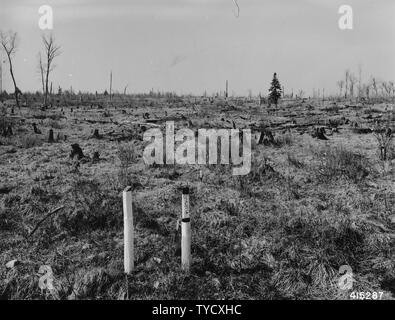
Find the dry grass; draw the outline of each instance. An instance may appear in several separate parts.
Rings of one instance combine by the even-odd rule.
[[[43,142],[39,136],[29,135],[24,135],[26,136],[22,136],[19,140],[19,144],[22,148],[27,149],[40,146],[44,143]]]
[[[71,141],[78,142],[87,155],[99,149],[102,160],[95,163],[80,161],[75,164],[69,159],[70,146],[66,144],[32,144],[35,148],[19,148],[16,153],[4,153],[0,155],[2,181],[15,187],[9,192],[0,196],[0,298],[5,299],[347,299],[348,295],[337,287],[340,266],[346,264],[352,267],[356,280],[355,289],[359,291],[385,291],[384,298],[391,298],[395,276],[394,253],[395,233],[389,219],[393,213],[395,194],[393,190],[382,187],[390,175],[382,177],[376,174],[377,160],[374,142],[366,135],[336,135],[326,142],[295,134],[276,135],[278,144],[271,146],[259,146],[254,150],[251,174],[243,177],[231,177],[231,166],[145,166],[140,160],[143,143],[136,134],[128,143],[120,144],[105,132],[113,132],[122,137],[122,128],[109,121],[102,124],[103,140],[83,138],[93,127],[80,118],[68,121],[60,120]],[[127,278],[123,273],[122,189],[132,183],[136,236],[136,272]],[[180,270],[180,234],[176,227],[181,211],[181,188],[188,185],[191,190],[192,244],[193,265],[189,276]],[[178,117],[185,102],[179,101],[180,106],[164,106],[164,100],[157,99],[145,112],[161,114],[164,107],[170,117]],[[55,290],[40,290],[38,271],[42,265],[52,266]],[[40,224],[33,236],[28,235],[48,213],[60,206],[64,208]],[[222,109],[214,102],[209,112],[212,118],[222,118]],[[114,122],[124,120],[121,112],[114,108],[107,111]],[[240,120],[246,111],[242,107],[228,116]],[[203,108],[198,108],[193,123],[203,123],[208,120],[198,117]],[[12,269],[4,267],[13,258],[21,262]],[[19,134],[9,142],[16,145],[25,135]],[[32,122],[38,111],[29,110],[28,120]],[[46,132],[51,122],[43,121],[42,130]],[[142,108],[149,103],[143,100],[134,103]],[[81,108],[78,112],[90,114],[91,108]],[[142,109],[127,111],[142,116]],[[367,181],[374,181],[376,187],[369,187]],[[291,103],[288,109],[278,113],[295,110]],[[188,118],[192,113],[189,108],[184,111]],[[308,106],[303,103],[300,107],[303,112]],[[200,179],[198,173],[201,168],[204,176]],[[369,148],[361,148],[369,140]],[[33,130],[26,123],[25,130]],[[339,112],[349,112],[343,108]]]
[[[346,149],[342,146],[337,147],[325,147],[317,150],[315,156],[318,158],[319,164],[318,170],[319,176],[325,180],[333,180],[335,179],[344,178],[354,182],[359,182],[366,178],[371,173],[372,169],[370,164],[367,158],[361,154]]]

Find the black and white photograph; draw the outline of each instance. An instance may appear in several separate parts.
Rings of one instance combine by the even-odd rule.
[[[0,300],[102,300],[152,303],[145,309],[142,319],[170,316],[177,318],[216,316],[252,319],[247,302],[283,300],[371,300],[395,300],[395,0],[0,0]]]

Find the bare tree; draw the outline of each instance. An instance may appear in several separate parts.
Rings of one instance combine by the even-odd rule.
[[[393,87],[393,83],[392,82],[388,82],[388,83],[384,81],[383,81],[381,85],[385,92],[388,96],[390,99]]]
[[[370,90],[371,84],[367,83],[369,84],[365,84],[364,86],[364,90],[366,95],[367,100],[368,99],[370,98]]]
[[[372,78],[372,86],[375,92],[376,98],[378,97],[378,85],[377,81],[373,76]]]
[[[16,32],[10,31],[7,34],[0,31],[0,41],[2,48],[5,52],[8,58],[9,65],[11,77],[14,85],[14,88],[15,92],[14,92],[16,104],[18,108],[20,108],[19,99],[19,95],[21,92],[16,83],[15,77],[13,72],[13,68],[12,59],[14,55],[17,50],[18,44],[18,36]]]
[[[110,102],[112,99],[112,78],[113,80],[112,75],[112,70],[110,73],[110,94],[109,92],[110,96]]]
[[[357,84],[357,78],[353,75],[355,74],[350,73],[349,76],[350,90],[349,88],[350,93],[350,97],[353,98],[354,96],[354,89],[356,82]]]
[[[47,38],[44,34],[43,37],[42,37],[45,49],[45,56],[46,60],[45,67],[45,83],[44,102],[44,106],[47,106],[48,101],[49,85],[49,76],[50,72],[54,69],[53,61],[56,57],[60,55],[60,49],[61,47],[55,44],[55,39],[52,34]]]
[[[41,81],[43,94],[45,95],[45,75],[44,77],[45,71],[45,67],[43,62],[42,59],[41,53],[39,53],[38,56],[38,66],[37,66],[39,74],[40,74]]]
[[[360,63],[358,66],[358,98],[361,99],[362,93],[362,66]]]
[[[342,96],[342,92],[344,85],[345,82],[342,80],[338,81],[337,84],[338,86],[340,91],[339,94],[340,98]]]
[[[347,98],[348,90],[348,82],[350,74],[350,70],[349,72],[348,68],[345,72],[345,98]]]
[[[394,82],[390,81],[389,83],[390,91],[391,89],[392,100],[394,97],[395,89]]]

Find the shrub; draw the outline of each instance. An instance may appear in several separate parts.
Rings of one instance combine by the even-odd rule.
[[[50,119],[46,119],[45,121],[45,125],[54,129],[62,129],[64,127],[58,120]]]
[[[393,145],[394,131],[390,126],[389,122],[383,125],[377,124],[374,129],[374,135],[377,141],[380,160],[386,161],[387,160],[392,160],[395,156],[395,150]]]
[[[124,188],[129,185],[131,185],[133,181],[131,180],[130,171],[131,166],[138,161],[138,154],[136,148],[133,144],[124,144],[118,146],[117,155],[120,161],[120,166],[118,172],[118,180],[122,188]]]
[[[276,136],[275,139],[275,144],[277,147],[281,147],[285,145],[288,146],[292,145],[293,143],[293,138],[291,134],[290,133],[286,133],[286,134],[280,136]]]
[[[124,145],[119,145],[118,148],[117,155],[121,162],[121,166],[124,167],[129,167],[133,164],[137,162],[138,158],[138,154],[136,148],[133,144],[122,144]]]
[[[326,180],[336,179],[342,177],[352,181],[357,182],[368,176],[371,170],[371,167],[366,157],[361,154],[350,151],[341,146],[339,147],[327,147],[319,150],[316,156],[318,156],[320,162],[318,170],[319,175]]]
[[[72,233],[76,233],[93,230],[109,228],[115,228],[121,226],[122,216],[121,199],[115,194],[109,194],[101,189],[99,183],[93,180],[89,180],[81,178],[78,178],[72,182],[71,190],[68,196],[69,207],[72,211],[65,215],[59,215],[57,221],[57,227],[61,230],[66,230]]]
[[[12,120],[8,117],[7,117],[5,108],[4,107],[1,111],[0,109],[0,135],[6,136],[10,134],[12,134],[13,133],[8,131],[11,129],[12,130],[14,124]]]
[[[294,154],[290,153],[287,153],[287,159],[288,163],[292,165],[297,168],[302,168],[304,165],[304,163],[300,161],[296,158]]]
[[[19,141],[21,147],[26,149],[38,146],[41,146],[43,142],[41,141],[39,137],[35,136],[27,135],[22,137],[21,137]]]

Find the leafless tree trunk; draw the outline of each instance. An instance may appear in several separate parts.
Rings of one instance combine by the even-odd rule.
[[[395,92],[394,82],[390,81],[389,83],[390,91],[390,95],[392,95],[392,99],[394,99],[394,90]]]
[[[41,53],[39,53],[38,56],[39,61],[38,62],[38,71],[40,74],[42,86],[42,90],[44,96],[45,94],[45,83],[44,79],[45,67],[43,62],[42,59]]]
[[[17,45],[18,40],[18,37],[16,32],[9,31],[9,32],[10,33],[6,34],[1,31],[0,32],[0,40],[2,48],[5,52],[8,58],[8,59],[10,70],[11,77],[14,85],[14,88],[15,92],[14,92],[16,104],[18,108],[20,108],[19,99],[19,97],[18,97],[21,92],[19,88],[18,89],[13,71],[13,69],[12,58],[15,53],[17,49],[18,43]]]
[[[348,90],[348,82],[350,74],[350,71],[348,70],[346,70],[345,75],[345,98],[347,98]]]
[[[372,86],[375,92],[376,98],[378,97],[378,85],[376,80],[373,76],[372,78]]]
[[[382,85],[382,87],[385,91],[389,98],[391,97],[391,95],[393,84],[392,82],[383,82]]]
[[[109,91],[110,97],[110,101],[112,101],[112,70],[110,73],[110,93]]]
[[[354,88],[357,81],[357,78],[352,74],[349,75],[350,89],[350,97],[353,98],[354,96]]]
[[[337,84],[339,88],[340,92],[339,93],[340,98],[342,95],[342,91],[344,86],[344,82],[345,81],[341,80],[337,82]]]
[[[362,66],[360,63],[358,66],[358,71],[359,75],[358,80],[358,99],[361,99],[362,93]]]
[[[49,84],[49,77],[51,70],[52,72],[54,68],[53,64],[53,61],[56,57],[60,55],[60,46],[56,45],[55,42],[55,38],[51,35],[47,38],[45,35],[42,37],[45,49],[46,62],[45,69],[45,85],[44,102],[44,106],[47,106],[48,102]]]
[[[371,98],[370,97],[370,84],[366,84],[365,86],[365,90],[367,99]]]

